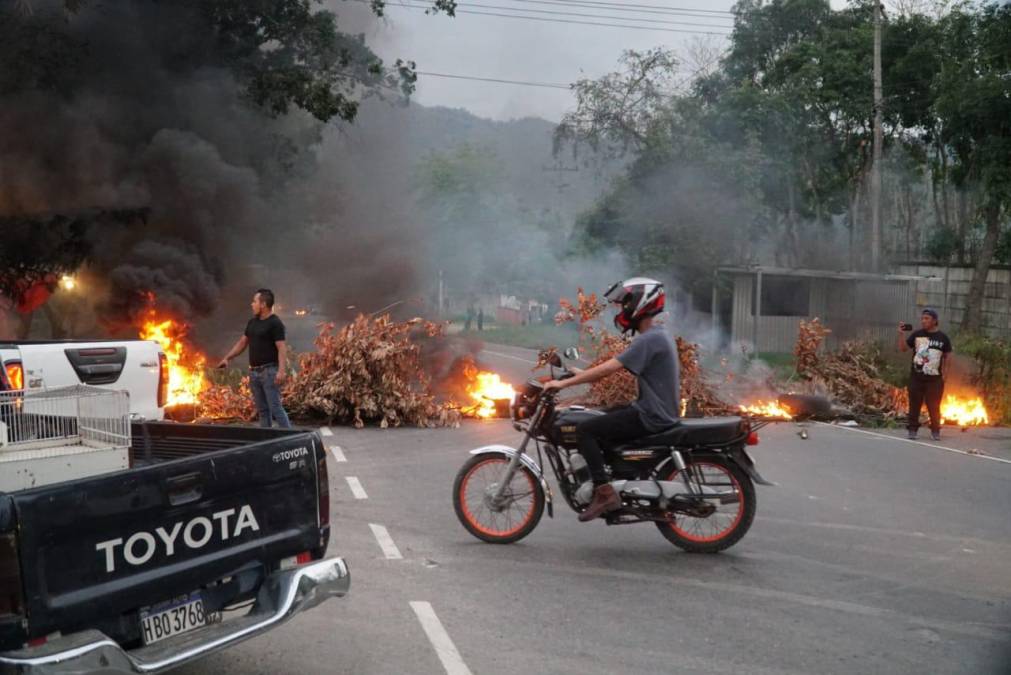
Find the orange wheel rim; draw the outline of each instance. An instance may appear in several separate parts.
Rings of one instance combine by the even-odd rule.
[[[536,485],[531,475],[521,467],[517,469],[504,495],[509,501],[503,509],[498,511],[492,509],[487,497],[506,471],[509,461],[502,458],[487,458],[473,466],[464,476],[459,489],[459,499],[464,516],[472,527],[483,534],[494,537],[510,537],[522,531],[534,517],[536,496]]]
[[[735,503],[737,507],[735,512],[722,510],[723,504],[710,516],[702,518],[680,513],[674,514],[674,521],[668,524],[680,537],[695,543],[713,543],[725,538],[737,528],[743,518],[745,510],[743,491],[739,482],[727,468],[721,465],[708,462],[695,462],[688,465],[689,470],[702,470],[703,485],[714,489],[721,494],[732,492],[738,497]],[[681,480],[680,471],[673,471],[667,480]]]

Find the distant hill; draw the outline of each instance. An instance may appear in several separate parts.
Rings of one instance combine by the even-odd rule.
[[[556,158],[552,154],[552,140],[555,124],[540,118],[527,118],[504,122],[480,118],[464,110],[439,107],[426,107],[414,104],[402,107],[371,100],[363,105],[358,121],[341,129],[342,145],[356,153],[365,152],[375,159],[377,153],[384,158],[384,178],[393,179],[400,172],[408,170],[431,152],[445,152],[463,143],[491,148],[503,163],[506,171],[504,190],[510,191],[534,210],[550,209],[559,213],[568,225],[579,212],[589,207],[606,188],[610,179],[620,167],[617,163],[602,170],[584,166],[567,151]]]

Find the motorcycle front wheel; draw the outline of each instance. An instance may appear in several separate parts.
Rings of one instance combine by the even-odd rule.
[[[545,495],[539,480],[529,468],[520,463],[503,493],[501,503],[493,504],[493,498],[505,476],[510,462],[509,456],[503,453],[475,455],[465,463],[456,476],[453,489],[454,510],[462,525],[474,536],[488,543],[506,544],[518,541],[529,534],[538,524],[542,516],[545,503]]]
[[[756,511],[756,497],[754,484],[749,476],[738,466],[721,455],[699,455],[688,459],[685,471],[696,490],[701,489],[704,495],[699,511],[695,514],[678,512],[671,514],[672,521],[654,523],[666,539],[683,550],[696,553],[716,553],[734,545],[745,535],[752,525]],[[683,485],[682,474],[674,467],[662,480],[673,481]]]

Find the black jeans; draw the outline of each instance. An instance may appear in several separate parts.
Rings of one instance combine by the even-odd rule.
[[[940,432],[941,416],[940,410],[944,389],[944,380],[940,377],[920,377],[914,374],[910,380],[908,390],[909,402],[908,430],[916,432],[920,427],[920,413],[923,403],[926,403],[930,421],[930,429],[935,432]]]
[[[578,446],[580,452],[586,460],[594,483],[600,485],[607,483],[607,478],[603,453],[604,447],[612,447],[620,443],[634,440],[653,434],[642,423],[639,411],[629,406],[615,409],[603,415],[596,416],[577,425]]]

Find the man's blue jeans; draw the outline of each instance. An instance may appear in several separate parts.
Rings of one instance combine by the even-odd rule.
[[[281,395],[275,381],[278,371],[277,365],[250,371],[250,385],[259,417],[260,426],[267,428],[272,427],[272,419],[277,421],[279,428],[291,428],[290,422],[282,403]]]

